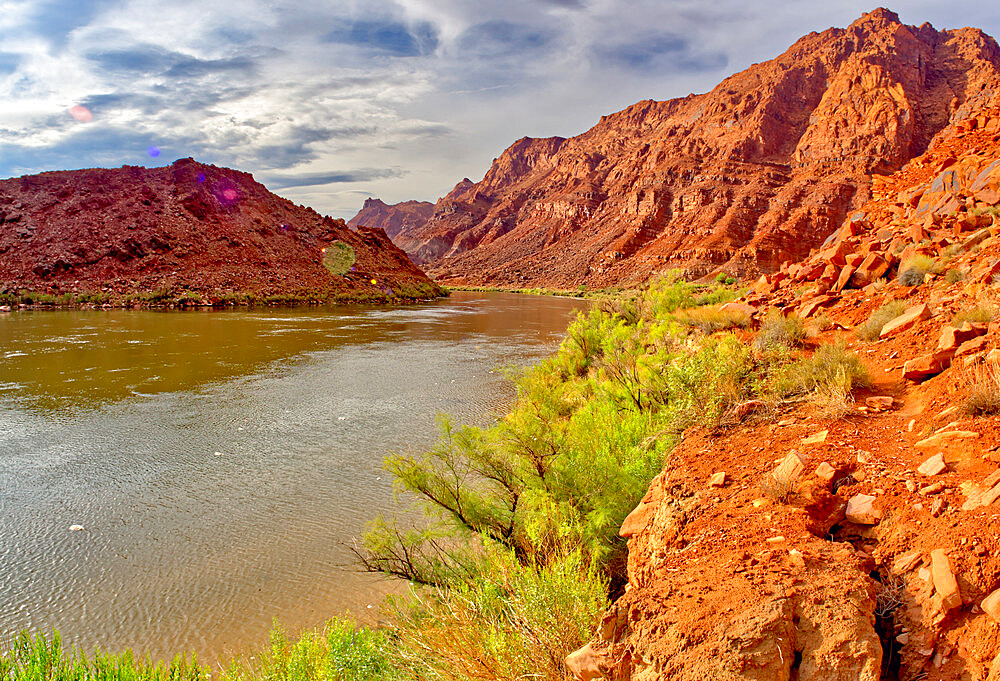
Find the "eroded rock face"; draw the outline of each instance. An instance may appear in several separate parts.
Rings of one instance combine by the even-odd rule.
[[[184,159],[164,168],[130,167],[51,172],[0,181],[0,290],[64,293],[103,289],[118,293],[185,289],[215,296],[231,292],[252,293],[261,296],[311,294],[322,296],[363,292],[376,297],[389,288],[402,290],[415,285],[430,287],[432,283],[380,229],[349,230],[343,221],[324,216],[271,193],[248,174]],[[322,265],[323,249],[336,240],[350,245],[356,258],[354,271],[335,276]]]
[[[860,557],[846,544],[828,542],[811,530],[810,515],[820,508],[809,504],[805,512],[792,512],[782,504],[750,502],[758,491],[745,485],[742,472],[724,492],[698,483],[708,464],[702,461],[706,445],[717,452],[726,448],[705,431],[689,435],[672,455],[672,466],[655,478],[643,503],[648,510],[629,532],[628,587],[604,617],[594,639],[569,662],[576,678],[598,678],[637,681],[795,680],[826,681],[874,681],[880,678],[882,649],[875,627],[873,584]],[[810,494],[824,495],[820,484]]]
[[[479,183],[464,180],[436,204],[432,218],[397,233],[396,242],[440,280],[492,285],[597,286],[641,281],[666,268],[683,267],[694,278],[721,270],[742,274],[774,271],[784,259],[799,260],[842,223],[851,209],[868,199],[871,173],[890,172],[923,151],[935,134],[997,91],[1000,52],[994,40],[976,29],[938,31],[927,24],[917,27],[902,25],[894,13],[876,9],[844,29],[832,29],[802,38],[781,56],[730,77],[709,93],[662,102],[645,101],[606,117],[586,133],[570,139],[521,139],[503,153]],[[875,277],[883,263],[872,261],[858,276]]]
[[[435,205],[429,202],[409,201],[389,205],[376,198],[367,198],[360,212],[346,224],[352,228],[365,227],[384,230],[389,237],[393,238],[402,232],[412,230],[424,224],[434,213]]]

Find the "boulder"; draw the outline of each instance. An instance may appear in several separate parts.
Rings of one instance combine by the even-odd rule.
[[[865,403],[869,410],[879,412],[887,411],[892,409],[894,404],[894,399],[890,396],[873,396],[866,398]]]
[[[890,264],[880,254],[872,252],[868,254],[864,259],[857,267],[852,277],[852,284],[858,287],[862,287],[879,279],[888,271]]]
[[[921,304],[909,308],[902,314],[886,323],[880,332],[880,338],[886,338],[898,334],[911,328],[921,321],[927,320],[932,316],[928,304]]]
[[[985,335],[987,329],[981,325],[974,326],[967,321],[960,326],[947,325],[942,328],[937,350],[942,351],[950,351],[955,353],[962,344],[974,338]]]
[[[780,482],[793,482],[802,476],[804,469],[804,465],[802,459],[797,452],[792,450],[771,473],[774,479]]]
[[[909,380],[916,382],[920,382],[938,374],[950,367],[954,352],[948,351],[940,351],[905,362],[903,369],[903,378]]]
[[[592,643],[588,643],[566,657],[565,662],[567,668],[577,681],[591,681],[605,677],[602,668],[606,666],[606,655],[600,653],[595,650]]]
[[[929,477],[937,475],[947,470],[947,465],[944,460],[944,457],[942,453],[938,453],[924,461],[918,468],[918,472],[925,476]]]
[[[709,478],[708,485],[710,487],[721,487],[725,486],[726,482],[726,474],[723,470],[714,474]]]
[[[881,511],[872,506],[877,497],[864,494],[857,494],[847,501],[846,519],[851,522],[864,525],[877,525],[881,518]]]
[[[980,604],[981,609],[991,618],[996,622],[1000,623],[1000,589],[997,589],[987,596]]]
[[[974,431],[962,431],[955,430],[940,432],[917,442],[914,446],[917,449],[931,450],[936,449],[943,448],[954,445],[960,445],[966,441],[979,438],[979,433]]]
[[[942,549],[931,550],[931,571],[932,581],[936,592],[940,597],[942,613],[947,613],[954,609],[962,606],[962,599],[957,582],[951,568],[946,552]]]

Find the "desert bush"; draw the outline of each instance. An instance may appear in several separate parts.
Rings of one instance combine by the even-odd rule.
[[[761,492],[766,496],[779,503],[786,503],[797,493],[799,486],[799,481],[795,479],[777,476],[772,473],[765,475],[760,484]]]
[[[818,347],[812,356],[803,358],[775,368],[770,377],[770,388],[777,397],[811,395],[820,402],[821,406],[835,407],[837,399],[847,400],[854,388],[870,385],[870,379],[867,370],[856,355],[848,349],[841,338],[833,343],[824,344]]]
[[[721,306],[712,305],[691,308],[678,311],[674,316],[681,324],[698,329],[707,335],[718,331],[747,326],[751,320],[750,316],[744,311],[736,309],[722,309]]]
[[[805,330],[803,322],[796,315],[785,316],[776,310],[772,310],[766,317],[754,342],[755,347],[760,350],[764,350],[778,346],[790,348],[801,346],[805,338]]]
[[[905,303],[900,300],[893,300],[883,305],[872,313],[865,322],[854,328],[855,335],[860,339],[866,341],[873,341],[878,339],[884,325],[904,312],[906,308]]]
[[[199,665],[195,657],[178,656],[168,664],[136,657],[130,649],[117,655],[96,651],[91,658],[75,648],[70,650],[64,647],[58,630],[50,635],[23,631],[14,637],[10,646],[0,651],[0,679],[7,681],[100,681],[112,679],[135,681],[211,681],[211,675],[207,667]]]
[[[356,261],[356,256],[354,250],[349,244],[336,240],[324,249],[323,254],[322,263],[331,274],[336,275],[342,275],[347,273]]]
[[[963,280],[964,276],[960,269],[952,268],[947,270],[945,274],[945,278],[946,282],[950,284],[954,284],[959,282]]]
[[[926,274],[934,271],[936,267],[936,263],[935,259],[925,255],[916,255],[909,258],[901,263],[897,278],[900,284],[907,286],[915,286],[923,283]]]
[[[975,323],[983,323],[987,324],[993,321],[996,317],[997,309],[993,304],[987,303],[983,303],[974,308],[957,312],[952,319],[952,324],[958,326],[966,322]]]
[[[1000,413],[1000,366],[991,362],[974,367],[965,377],[966,392],[962,404],[963,411],[967,414],[973,416],[987,416]]]
[[[393,598],[390,616],[392,630],[398,645],[399,666],[412,678],[463,681],[475,679],[566,679],[564,657],[589,639],[601,616],[608,606],[607,587],[598,574],[588,569],[585,560],[579,553],[571,552],[544,566],[534,565],[525,566],[509,551],[493,546],[486,549],[478,561],[475,580],[451,589],[416,590],[411,598]]]

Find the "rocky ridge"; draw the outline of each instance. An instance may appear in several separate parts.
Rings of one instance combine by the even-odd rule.
[[[1000,402],[975,414],[969,401],[978,388],[1000,401],[1000,101],[998,100],[937,140],[930,150],[891,176],[876,181],[872,196],[833,236],[801,262],[784,262],[775,274],[762,276],[741,304],[759,320],[773,310],[807,320],[807,349],[842,338],[861,357],[873,379],[871,387],[857,392],[846,416],[831,419],[810,404],[737,404],[717,430],[689,429],[646,495],[620,528],[629,545],[628,588],[605,616],[593,640],[567,660],[577,679],[700,679],[818,680],[933,679],[999,681],[1000,671]],[[870,327],[864,341],[858,328],[867,322]]]
[[[0,181],[0,294],[25,290],[56,295],[100,292],[113,298],[158,291],[166,298],[185,292],[197,293],[208,303],[231,299],[234,294],[295,299],[382,299],[436,295],[441,292],[380,229],[349,229],[344,223],[272,194],[249,174],[183,159],[163,168],[130,167],[51,172]],[[334,275],[322,263],[325,248],[338,241],[349,246],[356,259],[351,270]]]
[[[429,202],[409,201],[389,205],[377,198],[367,198],[360,212],[347,222],[348,227],[355,229],[365,227],[384,230],[391,239],[403,232],[409,231],[423,224],[433,215],[435,205]]]
[[[781,56],[729,77],[711,92],[663,102],[644,101],[611,115],[577,138],[520,139],[497,158],[481,182],[463,181],[436,203],[432,217],[399,232],[394,240],[439,281],[461,284],[571,288],[637,283],[664,269],[682,267],[691,278],[723,271],[743,275],[773,272],[783,261],[801,259],[840,225],[848,213],[869,199],[872,174],[892,172],[925,149],[933,137],[951,122],[962,120],[996,92],[1000,78],[1000,50],[994,40],[977,29],[938,31],[929,25],[905,26],[894,13],[881,8],[863,16],[846,29],[835,28],[803,37]]]

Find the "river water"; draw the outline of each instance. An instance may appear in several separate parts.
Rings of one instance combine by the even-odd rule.
[[[381,463],[390,451],[421,453],[436,442],[435,414],[448,413],[461,423],[488,424],[511,401],[512,389],[500,368],[531,363],[551,353],[582,302],[563,298],[456,292],[448,299],[406,307],[311,308],[174,312],[121,310],[14,312],[0,316],[0,635],[4,641],[20,629],[60,630],[66,643],[116,651],[128,646],[159,659],[190,650],[210,665],[261,646],[274,619],[292,633],[348,611],[370,622],[383,593],[398,586],[358,571],[349,548],[376,512],[393,510],[392,482]]]

